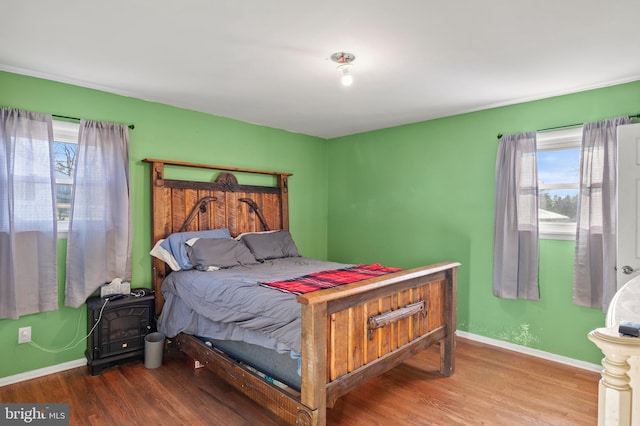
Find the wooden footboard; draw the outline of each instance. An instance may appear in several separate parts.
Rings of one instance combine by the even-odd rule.
[[[300,393],[283,390],[269,383],[218,351],[213,351],[195,339],[182,335],[177,341],[183,350],[230,383],[237,389],[290,424],[307,425],[326,425],[326,408],[331,407],[337,398],[372,378],[384,373],[413,355],[435,343],[439,343],[441,355],[440,370],[444,376],[452,375],[454,368],[455,336],[456,325],[455,312],[457,263],[443,263],[387,275],[347,285],[298,296],[302,311],[302,372]]]
[[[444,263],[392,274],[340,287],[298,296],[298,300],[302,305],[302,385],[301,402],[317,411],[317,424],[325,424],[325,407],[332,406],[337,398],[370,379],[387,371],[416,353],[437,342],[441,343],[441,373],[447,376],[453,374],[455,343],[455,307],[457,263]],[[400,310],[408,306],[422,304],[427,308],[408,315],[399,315],[395,321],[378,328],[371,328],[369,320],[387,312]]]

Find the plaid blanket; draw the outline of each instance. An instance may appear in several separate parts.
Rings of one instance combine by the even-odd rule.
[[[385,267],[378,264],[372,264],[370,265],[359,265],[338,269],[322,271],[282,281],[266,282],[259,282],[262,286],[276,289],[281,291],[298,295],[328,288],[334,287],[359,281],[382,275],[400,271],[400,268]]]

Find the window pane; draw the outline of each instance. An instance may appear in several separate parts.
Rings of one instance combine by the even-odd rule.
[[[57,220],[68,220],[69,218],[71,202],[72,190],[72,184],[56,184],[56,198],[57,216]]]
[[[538,151],[538,179],[540,183],[548,184],[565,183],[577,183],[579,178],[580,148],[571,148],[573,149],[551,150],[544,150]]]
[[[541,190],[539,198],[539,221],[553,223],[576,223],[578,196],[578,189],[554,189],[552,190]]]
[[[582,126],[576,126],[575,128],[554,130],[538,133],[537,141],[539,197],[539,230],[541,238],[562,239],[575,239],[576,222],[579,187],[580,153]]]
[[[56,181],[56,199],[57,221],[65,221],[69,220],[71,202],[73,175],[76,158],[77,148],[77,144],[55,141],[54,146],[55,175]]]

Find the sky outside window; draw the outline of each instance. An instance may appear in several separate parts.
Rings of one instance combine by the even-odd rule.
[[[578,182],[579,177],[580,155],[580,148],[575,148],[571,149],[538,151],[537,162],[538,160],[538,181],[542,184],[566,184]]]
[[[537,156],[538,163],[539,197],[540,206],[539,219],[542,222],[565,223],[572,223],[576,221],[578,194],[578,187],[580,159],[580,148],[570,148],[569,149],[547,150],[538,151]]]

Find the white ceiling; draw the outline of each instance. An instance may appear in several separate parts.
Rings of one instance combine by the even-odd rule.
[[[0,11],[0,69],[163,103],[286,130],[328,138],[616,84],[640,79],[640,0],[461,0],[457,1],[407,0],[391,1],[353,0],[312,2],[301,0],[112,0],[108,1],[74,0],[3,0]],[[336,64],[327,58],[341,50],[357,55],[353,66],[354,84],[350,87],[341,87]]]

